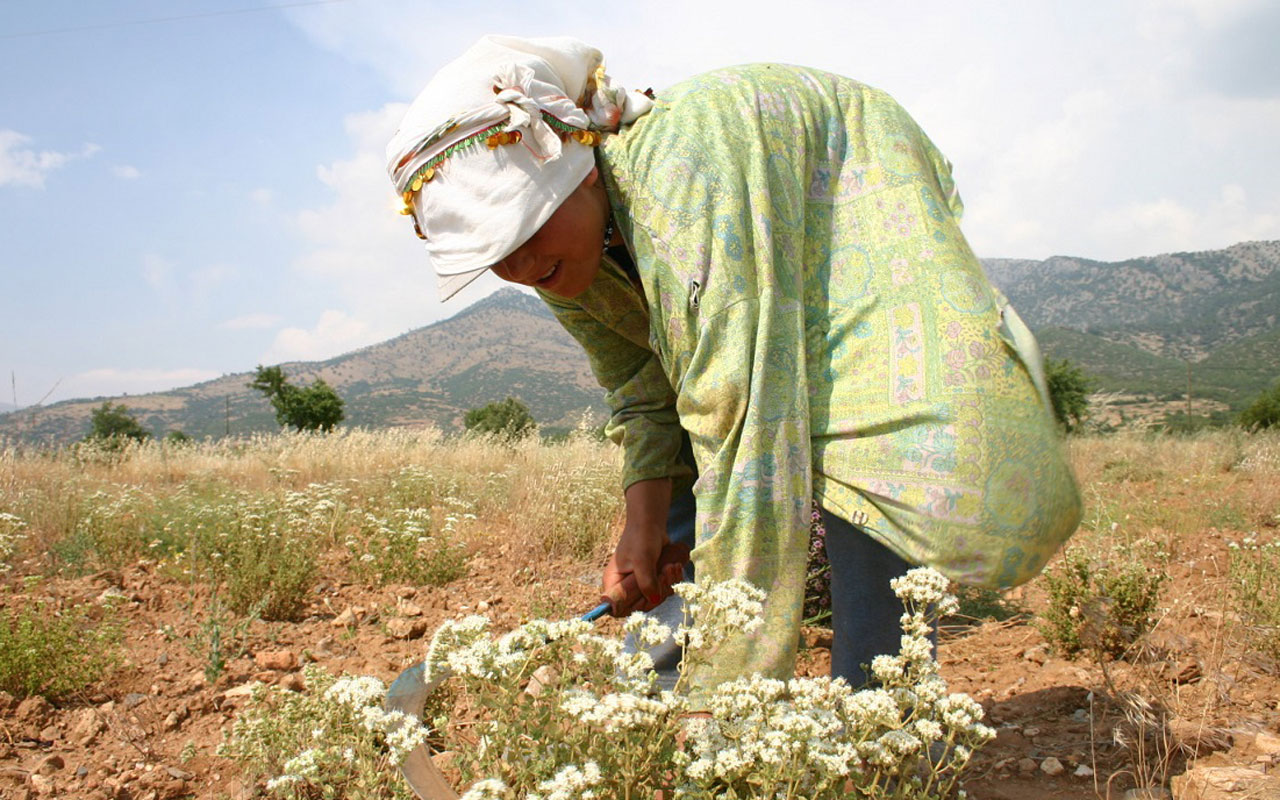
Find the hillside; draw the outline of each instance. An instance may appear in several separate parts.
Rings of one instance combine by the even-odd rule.
[[[292,362],[281,365],[292,382],[308,382],[321,377],[346,400],[347,425],[372,427],[436,425],[447,430],[461,428],[461,417],[469,409],[512,395],[524,401],[539,422],[550,427],[571,427],[587,407],[603,416],[601,393],[576,342],[566,334],[539,299],[507,287],[443,321],[377,344],[321,362]],[[173,391],[109,399],[125,404],[144,426],[160,435],[175,429],[196,437],[278,430],[273,411],[263,396],[247,387],[253,372],[243,372]],[[92,410],[108,398],[67,401],[0,416],[0,435],[31,442],[67,442],[86,435]]]
[[[1167,254],[1112,263],[1057,256],[1044,261],[989,259],[982,261],[988,273],[1036,332],[1047,357],[1069,359],[1081,365],[1101,390],[1169,399],[1185,397],[1189,371],[1193,397],[1215,401],[1233,409],[1242,407],[1280,375],[1280,241],[1242,243],[1219,251]]]
[[[1033,328],[1067,328],[1171,358],[1199,361],[1221,347],[1275,330],[1280,322],[1280,241],[1240,243],[1224,250],[1169,254],[1110,263],[1058,256],[1042,261],[989,259],[982,262],[993,282],[1000,287]]]

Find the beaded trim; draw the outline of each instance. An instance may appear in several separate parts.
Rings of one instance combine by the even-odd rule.
[[[414,172],[402,197],[403,203],[400,214],[413,215],[413,194],[421,190],[424,184],[432,180],[441,164],[456,153],[477,146],[482,142],[491,150],[501,146],[519,143],[523,137],[521,131],[502,131],[509,122],[501,121],[457,141],[429,159]],[[603,140],[601,134],[595,131],[580,129],[561,120],[545,111],[541,111],[542,119],[564,140],[572,139],[586,146],[595,147]],[[453,122],[448,122],[428,139],[436,138],[449,130]],[[415,218],[415,229],[420,239],[427,239],[418,228]]]

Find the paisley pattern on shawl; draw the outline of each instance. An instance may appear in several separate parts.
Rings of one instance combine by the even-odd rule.
[[[1081,503],[1043,394],[1039,355],[1027,330],[987,279],[957,226],[962,208],[946,161],[908,115],[886,94],[851,80],[814,70],[757,64],[708,73],[660,94],[655,109],[606,141],[599,156],[616,219],[633,252],[642,285],[636,287],[608,260],[594,284],[575,301],[543,297],[586,350],[614,411],[609,434],[624,446],[625,481],[678,474],[679,428],[689,431],[697,462],[698,545],[693,554],[700,581],[744,577],[769,592],[761,631],[721,642],[712,665],[694,678],[701,687],[753,672],[788,678],[793,662],[802,606],[811,496],[912,562],[931,565],[959,582],[1010,587],[1033,577],[1078,524]]]

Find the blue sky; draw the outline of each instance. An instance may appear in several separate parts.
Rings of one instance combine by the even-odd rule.
[[[703,69],[747,61],[785,61],[832,69],[889,90],[912,112],[952,161],[967,206],[966,231],[981,256],[1042,258],[1058,254],[1110,260],[1280,237],[1280,64],[1269,51],[1280,38],[1280,5],[1268,0],[1168,0],[816,2],[542,2],[439,3],[422,0],[167,0],[10,0],[0,5],[0,365],[0,402],[11,404],[165,389],[285,360],[327,358],[445,318],[498,286],[483,280],[445,306],[436,301],[433,275],[406,221],[395,213],[381,153],[406,104],[435,70],[484,32],[576,35],[603,49],[612,74],[625,85],[661,87]]]

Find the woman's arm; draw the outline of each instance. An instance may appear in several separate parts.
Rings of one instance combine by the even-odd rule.
[[[668,544],[667,520],[672,494],[671,480],[666,478],[636,481],[625,490],[625,524],[614,553],[604,570],[603,584],[604,594],[609,595],[630,575],[634,575],[640,593],[632,602],[614,605],[613,614],[620,616],[636,611],[647,611],[661,602],[663,593],[669,589],[671,584],[679,580],[679,569],[674,577],[658,575],[657,565],[662,548]]]
[[[676,396],[656,355],[645,346],[649,338],[648,318],[640,300],[625,278],[604,267],[587,295],[574,302],[543,294],[544,300],[567,331],[577,339],[587,353],[594,375],[604,389],[612,414],[605,432],[624,449],[623,483],[626,518],[616,551],[604,571],[604,593],[618,592],[625,578],[633,575],[641,595],[624,604],[615,604],[614,614],[626,614],[636,610],[650,610],[680,577],[680,565],[664,571],[658,568],[659,555],[669,540],[666,528],[674,478],[687,476],[691,472],[679,457],[682,434],[675,408]]]

